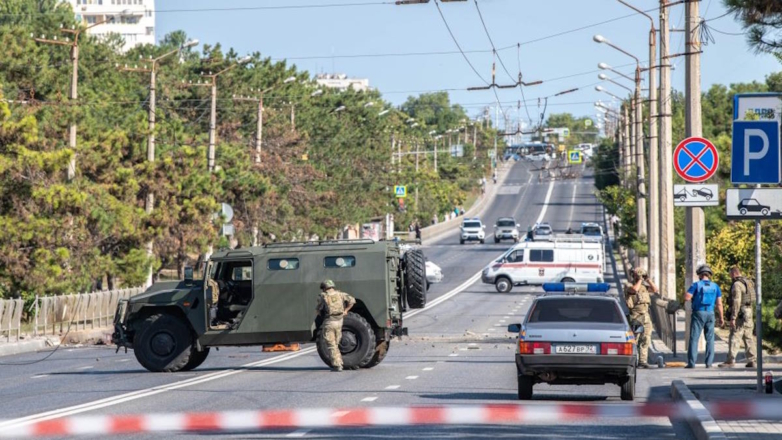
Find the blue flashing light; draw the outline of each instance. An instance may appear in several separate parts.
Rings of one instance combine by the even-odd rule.
[[[542,287],[545,292],[600,292],[604,293],[610,291],[610,285],[607,283],[544,283]]]

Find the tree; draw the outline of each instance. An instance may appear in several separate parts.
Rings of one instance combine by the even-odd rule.
[[[741,21],[744,28],[747,32],[748,43],[758,52],[777,52],[782,50],[782,2],[775,0],[723,0],[729,12],[733,13],[736,18]]]

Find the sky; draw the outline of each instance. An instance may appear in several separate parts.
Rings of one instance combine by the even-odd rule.
[[[489,35],[485,32],[475,1],[440,3],[444,21],[434,1],[420,5],[394,5],[392,1],[368,0],[156,0],[158,39],[175,30],[181,30],[207,44],[221,43],[224,49],[234,48],[240,55],[257,51],[276,60],[284,59],[309,73],[344,73],[351,77],[365,78],[391,102],[398,106],[411,95],[438,90],[449,90],[452,102],[462,104],[473,118],[498,100],[493,91],[467,91],[467,87],[482,86],[491,81],[492,41],[509,74],[497,61],[496,84],[515,83],[520,67],[525,83],[543,79],[543,84],[524,88],[527,107],[517,102],[522,99],[519,89],[496,90],[507,117],[537,120],[539,113],[538,98],[575,88],[579,91],[549,99],[547,113],[569,112],[577,116],[595,116],[594,101],[611,101],[607,94],[595,91],[599,62],[604,62],[631,76],[634,69],[632,58],[591,39],[597,33],[646,62],[650,21],[615,0],[481,0],[477,1]],[[707,90],[711,85],[764,80],[768,74],[782,69],[780,62],[771,55],[755,54],[745,41],[740,25],[729,15],[709,22],[715,41],[705,46],[702,58],[702,89]],[[726,13],[721,0],[702,0],[700,14],[708,20]],[[684,90],[684,57],[674,59],[673,87]],[[678,29],[684,29],[684,5],[671,7],[671,24]],[[671,52],[684,52],[683,32],[672,32]],[[627,0],[643,11],[659,7],[658,0]],[[602,85],[615,95],[625,96],[626,90],[606,82]],[[477,74],[464,59],[444,23],[447,23]],[[387,55],[437,52],[442,54],[391,56]],[[657,20],[658,10],[648,11]],[[631,88],[632,83],[617,79]]]

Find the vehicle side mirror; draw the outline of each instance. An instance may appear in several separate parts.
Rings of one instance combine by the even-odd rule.
[[[520,224],[516,224],[516,227],[519,228],[521,227]]]
[[[193,267],[187,265],[184,269],[184,280],[186,285],[192,285],[194,277],[194,272]]]
[[[482,229],[485,229],[487,227],[484,225],[482,225]]]
[[[507,330],[508,332],[513,333],[519,333],[521,330],[521,324],[517,323],[513,324],[508,325]]]

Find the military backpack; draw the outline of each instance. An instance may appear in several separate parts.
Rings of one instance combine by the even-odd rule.
[[[338,291],[334,290],[330,290],[324,294],[325,298],[324,299],[326,306],[326,315],[330,317],[335,317],[344,315],[345,308],[342,293]]]

